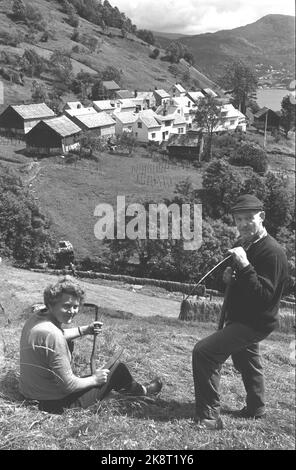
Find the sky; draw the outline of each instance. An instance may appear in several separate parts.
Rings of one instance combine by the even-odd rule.
[[[278,14],[295,15],[295,4],[294,0],[109,0],[112,6],[117,6],[121,12],[125,13],[139,29],[148,29],[153,31],[178,33],[191,35],[217,31],[223,29],[231,29],[251,23],[268,14]]]

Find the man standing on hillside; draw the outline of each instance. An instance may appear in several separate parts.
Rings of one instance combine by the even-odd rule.
[[[231,283],[227,299],[226,320],[224,328],[198,342],[193,351],[193,373],[195,389],[196,409],[195,420],[199,426],[209,429],[222,429],[223,425],[220,415],[220,403],[219,390],[220,374],[223,363],[231,356],[236,369],[241,373],[246,392],[246,406],[235,414],[239,417],[246,418],[262,418],[265,413],[264,378],[259,349],[259,342],[266,338],[277,326],[280,300],[288,272],[288,263],[284,251],[274,238],[269,235],[263,225],[265,215],[262,202],[253,195],[247,194],[239,197],[232,210],[236,226],[243,240],[254,240],[246,253],[242,246],[238,246],[228,251],[232,254],[233,266],[226,268],[222,277],[225,284]]]

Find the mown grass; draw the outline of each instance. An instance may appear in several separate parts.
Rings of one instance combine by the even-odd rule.
[[[222,412],[225,428],[221,431],[199,431],[192,419],[194,415],[194,393],[191,366],[191,352],[197,340],[215,331],[216,325],[212,323],[183,322],[160,317],[142,318],[122,314],[110,310],[102,317],[104,325],[97,353],[97,364],[101,365],[119,347],[125,348],[122,358],[138,381],[145,383],[157,375],[165,382],[162,392],[156,399],[146,398],[124,398],[114,392],[109,398],[87,410],[68,410],[61,416],[38,411],[36,403],[25,403],[17,391],[18,367],[18,344],[21,330],[27,314],[14,319],[2,329],[2,354],[0,388],[0,449],[50,449],[54,450],[73,449],[116,450],[133,449],[157,450],[204,449],[218,450],[223,449],[293,449],[295,428],[294,399],[295,374],[291,356],[292,335],[276,332],[262,343],[263,361],[266,373],[267,419],[258,421],[233,418],[232,411],[243,406],[245,393],[239,373],[235,371],[229,359],[224,366],[221,384]],[[73,359],[75,370],[82,375],[89,372],[89,360],[92,347],[91,336],[76,341]],[[88,323],[90,319],[83,314],[79,319],[80,324]]]
[[[111,204],[116,216],[117,196],[126,196],[126,204],[133,202],[141,203],[144,199],[160,201],[165,197],[171,197],[178,181],[190,177],[195,187],[201,187],[201,175],[197,171],[192,174],[192,169],[174,165],[170,165],[163,173],[165,177],[169,178],[172,182],[171,186],[153,185],[148,178],[141,183],[137,182],[137,172],[145,171],[148,167],[155,171],[158,164],[147,158],[147,152],[143,149],[137,148],[132,158],[104,153],[100,153],[100,165],[98,170],[94,162],[84,160],[78,163],[77,166],[58,163],[54,158],[41,160],[41,171],[31,187],[37,197],[43,210],[50,215],[53,221],[53,230],[57,239],[67,239],[73,244],[76,257],[81,258],[86,256],[97,257],[104,251],[103,243],[94,236],[94,228],[98,218],[94,216],[94,211],[97,205],[103,203]]]

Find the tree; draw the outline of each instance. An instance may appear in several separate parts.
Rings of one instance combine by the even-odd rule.
[[[138,37],[149,44],[154,45],[155,43],[155,38],[152,32],[148,30],[144,29],[139,29],[138,31],[137,29],[136,36]]]
[[[23,68],[26,73],[30,73],[31,77],[40,77],[41,73],[46,69],[47,65],[46,66],[46,61],[37,54],[34,50],[30,49],[25,49],[25,51],[22,57],[21,63]]]
[[[131,133],[125,132],[124,131],[120,137],[120,138],[119,142],[122,147],[127,148],[128,151],[130,156],[131,156],[135,147],[136,143],[137,142],[135,136]]]
[[[263,177],[255,174],[245,181],[243,193],[248,193],[256,195],[261,200],[264,202],[264,208],[266,215],[266,227],[271,235],[277,238],[279,232],[283,228],[293,229],[294,199],[287,188],[284,178],[269,172]]]
[[[33,265],[40,261],[40,258],[47,259],[50,255],[53,245],[53,241],[50,232],[50,221],[41,212],[39,208],[35,203],[21,181],[11,169],[4,168],[0,175],[0,254]]]
[[[68,16],[68,23],[72,26],[76,28],[78,27],[79,23],[79,17],[78,17],[76,9],[73,4],[70,3],[66,0],[64,2],[64,7],[65,11]]]
[[[291,97],[288,95],[282,99],[281,106],[281,125],[284,129],[286,138],[288,137],[288,134],[290,130],[294,127],[295,127],[295,111],[296,105],[292,103]]]
[[[71,84],[70,83],[72,79],[72,72],[73,68],[71,60],[68,54],[67,53],[62,51],[57,50],[51,55],[50,60],[50,62],[52,65],[56,74],[58,79],[65,85]]]
[[[220,218],[224,215],[230,213],[231,207],[243,189],[243,179],[239,171],[221,158],[220,160],[215,160],[209,164],[204,173],[203,178],[203,185],[202,200],[204,213],[210,217],[215,219]]]
[[[91,89],[91,98],[93,101],[100,100],[101,100],[104,94],[104,90],[103,86],[102,81],[101,79],[95,81]]]
[[[176,64],[172,64],[168,67],[168,71],[176,78],[179,74],[180,72],[178,66]]]
[[[184,56],[184,47],[180,42],[176,41],[172,41],[169,45],[166,50],[166,60],[170,61],[172,63],[179,63],[180,59]]]
[[[255,172],[264,174],[267,170],[268,165],[268,161],[266,152],[258,145],[245,143],[235,150],[229,160],[230,163],[237,166],[248,166],[252,167]]]
[[[192,66],[194,63],[194,57],[192,53],[186,50],[185,50],[183,58]]]
[[[223,75],[219,80],[220,85],[224,88],[231,94],[233,98],[233,102],[234,106],[238,108],[244,115],[246,112],[246,108],[250,99],[254,99],[255,93],[257,88],[258,80],[254,70],[247,65],[241,61],[236,61],[231,64],[225,67],[225,71]]]
[[[15,19],[20,20],[25,20],[26,16],[26,6],[23,1],[24,0],[14,0],[13,2],[12,9],[13,15]]]
[[[220,107],[217,102],[215,98],[211,96],[207,96],[199,100],[198,108],[195,114],[194,120],[197,124],[201,131],[207,133],[207,143],[205,152],[207,160],[211,160],[212,156],[212,144],[213,134],[216,127],[219,121],[221,112]]]
[[[47,98],[47,93],[45,88],[44,85],[34,80],[32,83],[31,92],[31,96],[32,100],[34,103],[38,103],[45,102]]]
[[[102,75],[102,79],[105,81],[115,81],[119,86],[121,82],[121,74],[119,70],[116,67],[112,66],[108,66],[103,70]]]

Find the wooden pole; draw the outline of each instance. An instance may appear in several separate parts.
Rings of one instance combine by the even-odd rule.
[[[264,138],[264,142],[263,146],[265,149],[266,145],[266,141],[267,127],[268,111],[268,109],[266,113],[265,123]]]

